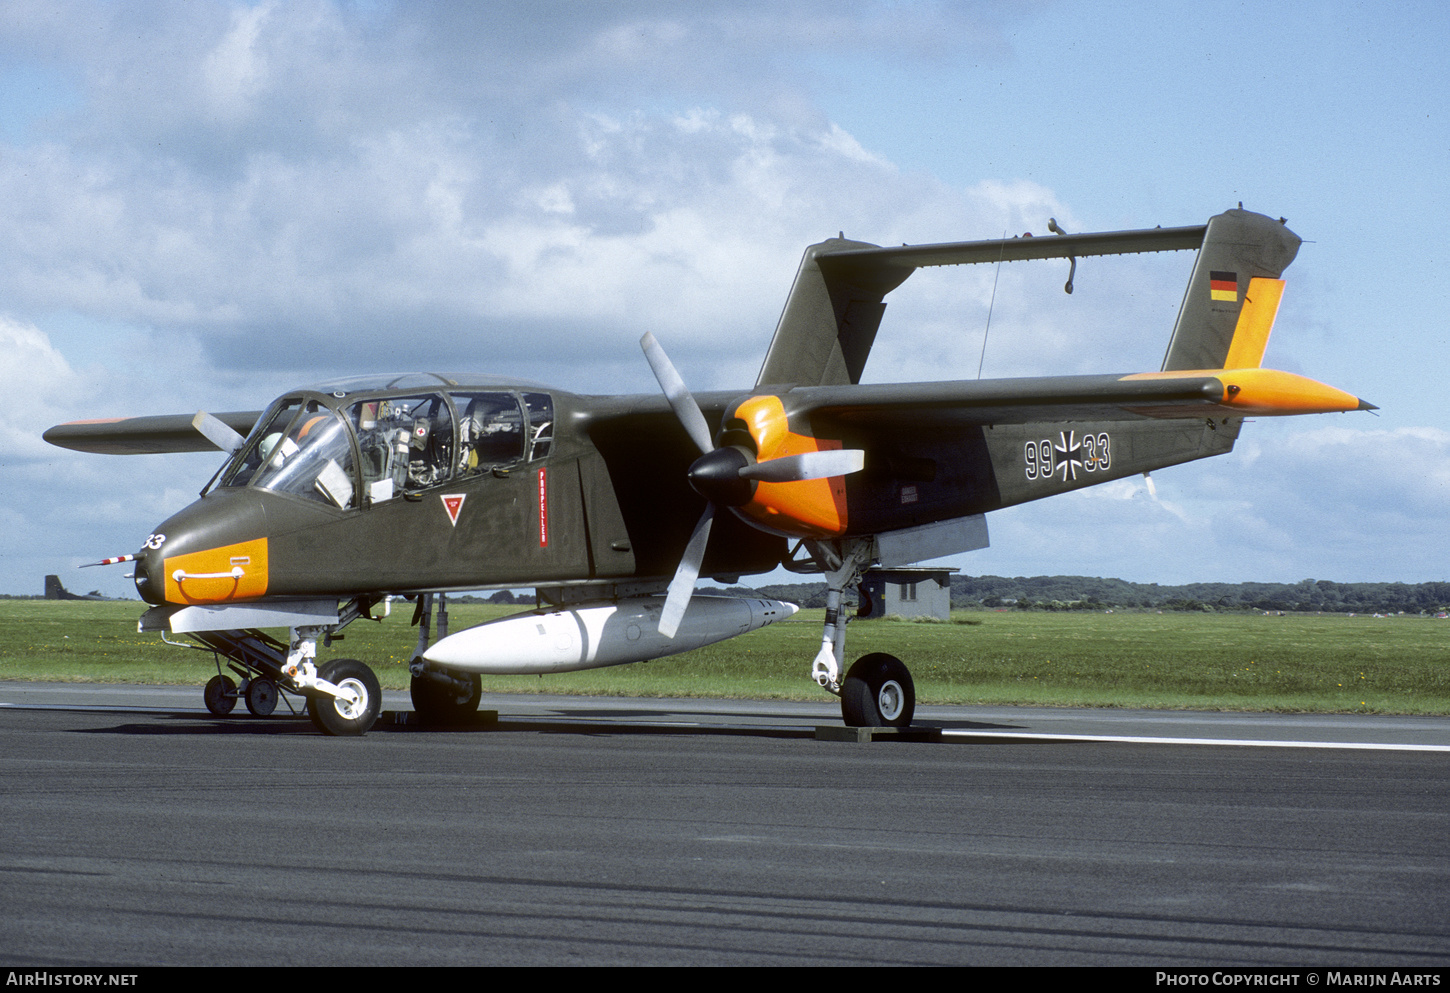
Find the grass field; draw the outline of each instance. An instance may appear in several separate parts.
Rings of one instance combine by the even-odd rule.
[[[913,671],[920,703],[975,703],[1297,711],[1450,714],[1450,621],[1411,617],[1166,613],[1040,613],[1011,611],[959,613],[951,625],[888,620],[855,622],[849,627],[848,658],[885,650],[903,659]],[[65,601],[0,601],[0,680],[27,680],[201,684],[216,671],[210,653],[164,645],[159,636],[135,633],[140,603]],[[608,669],[550,676],[484,677],[485,691],[821,700],[825,694],[809,680],[809,664],[820,642],[822,611],[816,610],[731,641],[671,658]],[[407,604],[381,623],[356,622],[320,657],[357,657],[374,666],[385,688],[407,688],[406,662],[416,638]],[[513,607],[450,605],[452,631],[516,611]]]

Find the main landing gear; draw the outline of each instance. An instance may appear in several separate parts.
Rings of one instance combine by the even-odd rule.
[[[443,725],[464,723],[476,712],[482,695],[482,681],[478,674],[456,675],[439,671],[425,670],[412,676],[410,690],[415,712],[424,724]]]
[[[827,605],[821,647],[812,664],[812,675],[821,686],[840,697],[844,724],[850,727],[909,727],[914,716],[915,702],[914,682],[906,666],[894,656],[883,653],[872,653],[862,657],[842,676],[846,622],[841,606],[842,593],[848,587],[856,584],[875,551],[871,539],[851,539],[839,542],[807,541],[805,545],[827,579]]]
[[[482,679],[477,673],[463,673],[429,666],[422,657],[428,646],[430,638],[430,617],[433,612],[433,594],[420,594],[412,622],[420,628],[419,637],[410,666],[411,678],[410,691],[415,713],[422,724],[445,725],[466,723],[477,710],[482,694]],[[436,602],[437,640],[448,636],[448,619],[446,594],[438,593]]]
[[[909,727],[914,714],[915,700],[914,682],[907,668],[898,658],[885,653],[872,653],[864,656],[852,665],[840,689],[844,724],[854,727]]]

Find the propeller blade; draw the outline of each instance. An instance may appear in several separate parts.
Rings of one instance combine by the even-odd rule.
[[[641,346],[656,378],[677,417],[702,454],[710,452],[713,447],[711,431],[697,403],[666,354],[652,333],[646,332],[641,340]]]
[[[658,629],[665,637],[674,638],[690,601],[705,553],[714,514],[714,504],[708,504],[692,534],[676,573],[669,586]]]
[[[215,416],[200,410],[192,420],[193,427],[219,449],[230,455],[245,442],[245,438]]]
[[[861,450],[825,450],[771,459],[742,468],[739,472],[739,477],[766,482],[790,482],[846,475],[859,471],[864,467],[865,453]]]

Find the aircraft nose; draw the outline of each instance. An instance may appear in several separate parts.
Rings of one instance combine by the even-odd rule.
[[[223,489],[210,493],[157,526],[136,559],[135,582],[141,597],[151,604],[194,604],[253,599],[267,594],[269,582],[268,542],[262,496],[248,489]]]
[[[134,583],[142,600],[153,605],[159,605],[165,602],[165,584],[162,575],[163,561],[160,551],[148,547],[141,550],[134,561]]]

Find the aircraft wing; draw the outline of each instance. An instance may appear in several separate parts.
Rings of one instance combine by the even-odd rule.
[[[44,432],[43,437],[50,444],[77,451],[104,454],[162,454],[188,452],[216,451],[217,447],[194,426],[196,413],[75,421],[55,426]],[[224,412],[215,416],[243,437],[248,434],[263,411]]]
[[[1248,369],[1050,377],[920,383],[807,387],[792,390],[783,398],[791,414],[821,417],[843,423],[926,427],[1078,420],[1102,421],[1237,416],[1264,416],[1375,409],[1373,405],[1342,391],[1301,376],[1269,369]]]

